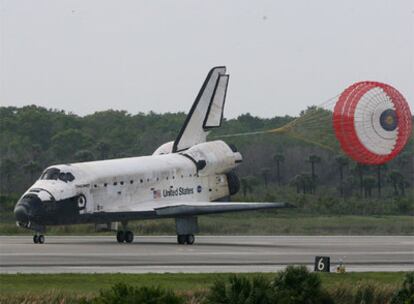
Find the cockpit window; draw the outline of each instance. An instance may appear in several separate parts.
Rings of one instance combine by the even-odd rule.
[[[72,182],[75,178],[72,173],[68,172],[67,173],[63,172],[56,168],[50,168],[43,173],[40,179],[45,180],[58,180],[58,179],[65,182]]]
[[[66,174],[66,180],[70,182],[74,180],[76,178],[69,172],[67,173]]]
[[[49,168],[51,169],[47,169],[42,175],[40,179],[45,180],[57,180],[59,176],[60,170],[56,168]]]
[[[59,179],[65,182],[67,181],[66,178],[66,173],[62,172],[60,172],[59,175]]]
[[[21,198],[23,199],[38,198],[36,195],[32,194],[31,195],[30,193],[25,195]]]

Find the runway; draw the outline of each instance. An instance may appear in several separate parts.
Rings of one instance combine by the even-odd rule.
[[[31,236],[0,236],[0,273],[115,273],[119,272],[128,273],[229,272],[273,272],[292,264],[304,264],[313,270],[314,256],[331,256],[331,272],[342,259],[348,271],[414,271],[414,236],[197,236],[195,245],[176,245],[176,236],[136,236],[133,244],[118,244],[115,240],[115,236],[46,236],[46,244],[33,244]]]

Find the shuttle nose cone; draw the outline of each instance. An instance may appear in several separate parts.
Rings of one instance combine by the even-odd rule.
[[[18,203],[15,207],[14,212],[15,217],[18,222],[21,223],[28,223],[29,221],[29,214],[27,209],[26,206],[19,204]]]
[[[20,200],[18,201],[14,209],[14,214],[16,219],[18,223],[25,224],[29,224],[39,212],[38,213],[39,205],[41,202],[37,195],[31,194],[25,196]]]

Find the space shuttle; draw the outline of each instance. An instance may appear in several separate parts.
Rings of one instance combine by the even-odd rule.
[[[242,163],[242,156],[235,147],[221,140],[207,141],[207,135],[213,129],[221,126],[229,78],[225,67],[214,67],[209,72],[176,139],[162,145],[150,156],[145,156],[55,165],[45,169],[38,180],[24,193],[15,206],[14,213],[18,227],[34,230],[33,243],[45,243],[44,234],[47,226],[90,223],[116,231],[116,240],[120,243],[132,243],[134,236],[128,222],[144,219],[174,218],[178,244],[193,244],[195,240],[194,235],[199,232],[197,216],[209,214],[290,207],[285,203],[269,203],[229,202],[230,196],[236,194],[240,187],[239,179],[235,173],[235,168]]]

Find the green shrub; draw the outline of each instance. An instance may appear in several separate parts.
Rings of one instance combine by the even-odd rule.
[[[335,300],[335,304],[346,304],[353,303],[354,296],[353,294],[353,290],[352,286],[348,285],[340,284],[335,284],[335,285],[328,289],[329,294],[331,298]]]
[[[230,276],[227,283],[225,280],[216,281],[207,294],[206,299],[206,303],[211,304],[297,304],[330,304],[334,302],[327,293],[321,289],[321,282],[318,274],[309,272],[305,266],[289,266],[283,271],[279,273],[272,282],[260,276],[253,277],[250,281],[247,277]]]
[[[227,282],[223,280],[216,281],[207,294],[205,302],[211,304],[265,304],[272,303],[271,300],[272,295],[269,281],[263,277],[259,276],[255,277],[250,280],[245,277],[231,276]]]
[[[163,289],[159,287],[136,287],[132,286],[122,283],[118,283],[113,286],[110,290],[105,290],[100,292],[99,296],[89,301],[85,300],[81,303],[86,304],[127,304],[131,303],[150,304],[180,304],[184,303],[184,298],[178,296],[171,291]]]
[[[288,266],[284,271],[280,272],[272,283],[275,303],[286,304],[324,304],[333,303],[333,301],[328,294],[321,289],[321,281],[318,274],[309,272],[305,266]]]
[[[374,302],[375,296],[375,290],[374,286],[368,284],[357,286],[357,290],[355,295],[354,302],[356,304],[376,304],[375,300]]]
[[[366,280],[362,280],[355,285],[355,282],[349,283],[351,282],[346,283],[336,284],[332,286],[327,290],[332,299],[334,299],[335,304],[390,304],[392,296],[396,289],[395,285],[382,285],[375,282],[371,282]]]
[[[394,295],[391,301],[391,304],[414,304],[414,272],[410,272],[406,274],[405,279],[403,283],[403,285],[400,290],[397,291]]]

